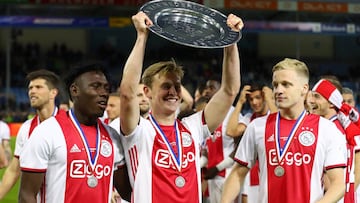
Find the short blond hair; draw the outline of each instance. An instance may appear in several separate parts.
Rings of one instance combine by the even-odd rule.
[[[149,66],[144,72],[142,76],[142,80],[141,82],[145,85],[149,87],[152,87],[152,84],[154,80],[154,76],[157,74],[159,74],[159,76],[165,75],[169,73],[172,73],[176,75],[181,79],[183,78],[184,74],[184,72],[182,66],[177,65],[175,61],[173,60],[169,61],[166,61],[158,62]]]
[[[307,83],[309,82],[309,71],[307,65],[303,62],[296,59],[286,58],[285,59],[279,62],[275,65],[273,66],[272,70],[273,74],[275,71],[282,70],[295,70],[295,71],[306,79]]]

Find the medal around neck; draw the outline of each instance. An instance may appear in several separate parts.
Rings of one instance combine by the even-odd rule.
[[[274,170],[275,175],[278,177],[282,177],[285,173],[285,169],[281,166],[276,166]]]
[[[149,27],[150,30],[161,37],[176,43],[187,46],[198,48],[221,48],[229,46],[237,42],[241,39],[241,33],[233,31],[228,27],[226,22],[227,18],[224,14],[214,9],[206,7],[206,6],[189,1],[181,0],[154,0],[146,3],[139,9],[147,14],[153,23],[153,26]]]
[[[90,188],[95,188],[98,184],[98,179],[93,175],[89,176],[88,175],[87,184]]]
[[[185,181],[184,177],[180,176],[176,177],[175,181],[175,185],[180,188],[184,187],[185,185]]]

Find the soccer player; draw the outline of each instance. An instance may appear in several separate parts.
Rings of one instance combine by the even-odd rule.
[[[19,196],[19,202],[36,202],[36,194],[40,191],[40,201],[49,203],[62,202],[70,203],[75,202],[110,202],[113,188],[113,174],[123,172],[115,167],[122,167],[124,163],[119,135],[113,130],[99,120],[103,114],[106,107],[110,86],[102,64],[90,62],[88,63],[81,63],[73,67],[65,80],[67,90],[73,103],[73,108],[66,112],[50,118],[39,125],[33,132],[27,144],[22,151],[20,158],[20,164],[22,172]],[[119,187],[125,179],[118,179],[114,183],[120,193],[126,191]]]
[[[260,191],[259,202],[265,203],[292,202],[337,202],[344,194],[345,189],[344,176],[344,167],[346,167],[346,139],[332,122],[317,115],[307,113],[304,106],[305,98],[309,90],[309,73],[306,64],[298,60],[286,58],[278,63],[273,68],[272,82],[275,101],[279,111],[253,120],[247,127],[235,155],[236,162],[230,175],[225,182],[222,198],[222,203],[228,203],[232,201],[240,190],[247,172],[258,160],[260,171]],[[324,193],[321,179],[325,169],[330,181],[328,190]]]
[[[7,167],[11,160],[12,150],[11,152],[10,141],[10,129],[7,123],[1,120],[0,121],[0,161],[0,168]]]
[[[42,122],[50,117],[55,115],[59,112],[55,104],[55,99],[59,93],[60,81],[59,77],[54,73],[50,71],[41,69],[31,72],[27,75],[26,79],[28,83],[28,94],[30,102],[31,107],[35,109],[36,113],[35,117],[24,122],[20,128],[17,135],[15,147],[14,156],[4,174],[0,187],[0,201],[6,195],[15,184],[20,176],[20,172],[19,157],[22,150],[24,146],[27,142],[33,130],[37,126]]]
[[[142,78],[145,93],[150,101],[151,110],[148,120],[140,117],[136,93],[142,70],[146,43],[148,36],[148,26],[152,26],[152,22],[145,13],[140,12],[132,17],[137,33],[137,39],[125,66],[120,87],[121,97],[121,110],[120,117],[125,119],[120,119],[123,144],[130,178],[133,188],[133,194],[134,202],[176,202],[180,203],[201,202],[201,191],[199,159],[199,147],[204,135],[208,131],[213,132],[224,119],[240,87],[240,65],[237,44],[224,48],[224,55],[222,79],[221,87],[208,103],[203,113],[197,113],[180,121],[176,119],[176,112],[179,107],[182,98],[181,85],[181,79],[184,71],[173,61],[158,62],[148,67],[144,72]],[[230,14],[227,20],[228,26],[238,32],[243,26],[242,20],[234,15]]]
[[[341,120],[338,119],[338,114],[343,102],[342,96],[338,87],[329,81],[325,79],[320,79],[314,86],[313,90],[312,103],[312,107],[313,113],[317,114],[335,123],[338,128],[343,134],[345,137],[349,137],[346,131],[351,128],[356,129],[360,134],[360,129],[357,129],[355,124],[349,121],[349,125],[354,125],[346,128],[346,129],[342,126]],[[358,150],[360,146],[353,145],[350,139],[347,143],[347,150],[348,154],[347,158],[347,167],[345,175],[346,189],[344,197],[345,198],[338,202],[354,203],[356,198],[355,185],[355,176],[360,175],[355,169],[355,164],[359,158],[360,154],[355,152],[356,148]],[[325,175],[325,189],[327,185],[327,180]],[[352,140],[353,136],[350,136]]]
[[[342,95],[344,102],[345,103],[355,108],[356,107],[356,103],[353,90],[347,87],[343,87],[341,92],[342,94]]]
[[[240,96],[228,122],[227,134],[232,137],[237,138],[237,146],[246,128],[253,119],[264,116],[277,111],[273,97],[272,90],[268,87],[264,85],[255,83],[250,85],[245,85],[240,93]],[[245,179],[244,185],[241,197],[242,199],[242,203],[253,202],[257,202],[259,195],[259,168],[257,162],[250,170]],[[248,113],[243,116],[241,114],[241,109],[247,100],[250,105],[252,112]],[[236,154],[234,152],[232,155]]]
[[[201,155],[201,160],[204,160],[205,156],[207,158],[206,169],[203,174],[205,180],[207,180],[208,197],[209,203],[217,203],[220,201],[221,197],[222,188],[226,178],[229,174],[232,166],[234,162],[230,155],[234,150],[234,139],[226,134],[227,125],[230,115],[234,109],[232,105],[223,121],[205,140],[203,148],[207,151]],[[207,81],[204,91],[204,96],[199,99],[197,103],[196,107],[203,106],[203,111],[209,101],[215,94],[220,89],[221,85],[220,77],[215,76]],[[198,103],[203,101],[204,105]],[[208,98],[208,100],[203,100],[204,98]],[[203,168],[202,163],[201,166]]]
[[[138,103],[139,101],[140,116],[144,118],[148,118],[150,111],[150,105],[149,98],[145,95],[144,90],[144,84],[139,83],[137,91]]]
[[[109,95],[109,100],[108,98],[106,109],[105,109],[107,113],[107,120],[105,123],[109,124],[110,123],[119,116],[120,112],[120,95],[118,92],[114,92]]]

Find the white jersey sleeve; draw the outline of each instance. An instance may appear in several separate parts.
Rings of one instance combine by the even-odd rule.
[[[50,117],[50,118],[44,121],[34,129],[32,133],[30,138],[27,142],[20,154],[20,164],[21,168],[28,168],[34,170],[45,171],[48,167],[49,162],[53,155],[55,150],[59,150],[57,148],[66,146],[63,136],[62,130],[60,126],[54,117]],[[49,134],[49,129],[51,129],[51,134]]]
[[[29,137],[29,133],[30,127],[32,120],[33,119],[30,119],[26,121],[21,125],[16,137],[16,140],[14,154],[15,157],[19,157],[22,150]]]
[[[115,169],[124,165],[125,164],[125,160],[124,155],[123,148],[121,143],[120,136],[116,129],[115,129],[109,125],[108,127],[105,123],[104,125],[108,131],[113,143],[114,155],[114,163]],[[121,121],[117,120],[119,124],[119,122]],[[115,119],[114,121],[116,121]]]
[[[3,140],[9,140],[10,138],[10,129],[7,123],[2,121],[0,121],[0,143]]]
[[[239,117],[238,123],[241,123],[247,126],[250,122],[251,120],[252,113],[248,113],[244,115],[240,114]]]
[[[197,124],[202,123],[203,117],[203,111],[201,111],[199,112],[191,115],[191,116],[183,118],[182,121],[183,124],[192,132],[199,132],[199,134],[197,133],[194,135],[201,135],[199,136],[194,136],[194,139],[197,139],[196,142],[202,144],[205,140],[207,137],[211,135],[211,133],[206,123],[203,123],[203,125],[199,125]]]
[[[257,138],[264,136],[264,129],[266,124],[266,120],[268,116],[264,116],[257,119],[256,119],[248,125],[236,151],[234,159],[239,163],[249,168],[250,170],[255,163],[257,159],[258,155],[257,149],[256,147],[261,143],[256,143],[261,141],[262,140]]]
[[[320,147],[316,148],[320,150],[322,149],[326,150],[325,153],[325,161],[324,165],[326,170],[327,169],[332,168],[337,166],[345,160],[345,164],[346,162],[347,156],[346,141],[345,137],[336,126],[334,123],[322,117],[321,116],[319,123],[319,135],[323,135],[318,137],[320,138],[318,139],[324,139],[324,141],[319,140],[318,143],[324,146]]]

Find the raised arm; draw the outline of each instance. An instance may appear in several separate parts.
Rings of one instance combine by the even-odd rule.
[[[148,36],[148,31],[147,27],[152,25],[152,21],[148,18],[146,14],[140,11],[140,12],[133,16],[132,15],[132,20],[137,32],[137,38],[134,46],[128,58],[124,68],[123,75],[120,86],[121,99],[121,103],[120,118],[127,118],[125,119],[120,119],[121,125],[121,130],[126,136],[133,131],[139,121],[140,116],[139,107],[137,100],[137,91],[138,85],[140,81],[142,70],[145,51],[146,44]]]
[[[240,88],[240,62],[238,48],[236,43],[230,46],[223,49],[224,50],[221,87],[220,88],[211,99],[205,108],[204,113],[206,122],[210,131],[214,131],[224,119],[238,92]],[[242,29],[243,25],[242,19],[232,14],[230,14],[227,19],[227,23],[230,28],[234,30],[239,31]]]
[[[246,85],[245,85],[241,91],[239,98],[237,102],[234,110],[231,114],[227,125],[226,132],[228,136],[235,137],[241,136],[244,132],[246,128],[246,125],[242,123],[239,123],[239,116],[243,107],[243,106],[246,101],[246,95],[250,93],[249,91],[251,87],[252,86]]]
[[[192,109],[194,102],[194,100],[192,96],[188,90],[182,85],[181,84],[182,100],[180,107],[180,112],[188,111]]]
[[[263,95],[264,93],[264,98],[269,109],[271,113],[277,112],[278,110],[276,105],[275,102],[273,95],[273,93],[272,89],[266,86],[265,85],[262,89]]]

